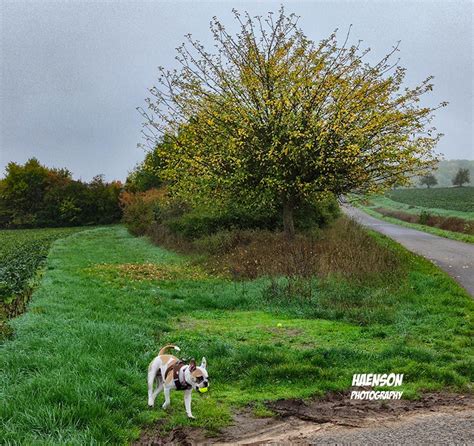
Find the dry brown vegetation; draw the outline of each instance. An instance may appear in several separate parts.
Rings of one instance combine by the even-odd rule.
[[[445,230],[467,234],[474,235],[474,222],[457,217],[447,217],[429,214],[430,213],[423,212],[419,215],[405,212],[397,210],[393,210],[384,208],[376,208],[375,211],[383,215],[391,217],[411,223],[421,224]]]
[[[225,273],[235,279],[252,279],[262,276],[280,276],[310,278],[314,276],[324,278],[335,274],[348,279],[361,280],[388,272],[395,272],[401,268],[398,256],[379,243],[356,223],[345,217],[341,217],[328,228],[310,232],[297,234],[294,239],[288,239],[283,232],[275,232],[263,230],[226,230],[191,241],[171,232],[161,225],[155,224],[149,234],[154,242],[169,249],[185,253],[203,254],[206,267],[214,272]]]
[[[182,262],[174,264],[137,263],[111,264],[102,263],[85,269],[86,273],[100,278],[108,283],[117,282],[121,282],[126,283],[132,281],[155,281],[178,280],[182,279],[191,280],[203,280],[209,277],[203,269],[196,265],[193,265],[187,262]]]

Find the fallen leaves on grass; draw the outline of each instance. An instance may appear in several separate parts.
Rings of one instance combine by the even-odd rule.
[[[102,263],[86,269],[86,272],[102,279],[110,281],[121,279],[128,281],[157,281],[180,280],[203,280],[209,277],[207,273],[197,266],[188,263],[170,264],[138,263],[110,264]]]

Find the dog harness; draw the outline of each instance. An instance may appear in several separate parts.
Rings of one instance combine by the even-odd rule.
[[[169,373],[173,372],[173,379],[175,386],[177,390],[186,390],[192,387],[191,385],[185,381],[184,374],[184,369],[183,372],[183,380],[180,379],[180,370],[187,366],[182,360],[178,360],[173,364],[168,367],[165,373],[164,378],[165,382]]]

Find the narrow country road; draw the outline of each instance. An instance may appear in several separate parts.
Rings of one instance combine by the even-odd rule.
[[[395,240],[409,250],[430,260],[455,279],[474,297],[474,244],[466,243],[449,239],[380,220],[368,215],[359,209],[344,204],[343,210],[347,215],[353,218],[361,224],[371,229],[379,232]]]

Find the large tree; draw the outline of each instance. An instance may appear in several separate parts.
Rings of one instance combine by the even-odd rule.
[[[428,189],[429,188],[438,184],[438,182],[434,174],[430,173],[426,175],[422,177],[421,176],[420,182],[419,180],[420,185],[426,185]]]
[[[470,181],[470,174],[469,169],[465,168],[459,168],[455,176],[452,180],[452,184],[456,186],[462,187],[464,183],[469,183]]]
[[[159,147],[166,162],[166,174],[172,185],[171,189],[190,200],[215,200],[222,197],[244,203],[266,203],[281,209],[285,231],[292,236],[294,230],[294,210],[328,191],[338,196],[350,192],[372,192],[409,182],[408,176],[426,174],[437,160],[433,150],[440,136],[429,125],[436,107],[420,106],[420,96],[432,89],[431,76],[414,88],[404,87],[405,69],[392,60],[398,49],[398,44],[377,63],[366,62],[370,49],[361,49],[361,42],[349,46],[349,31],[342,45],[337,43],[336,32],[317,44],[307,38],[297,24],[298,18],[292,14],[287,17],[281,7],[279,14],[253,18],[233,11],[241,30],[233,37],[216,18],[210,23],[216,49],[212,54],[189,35],[185,44],[178,48],[177,60],[181,69],[171,71],[161,68],[158,84],[151,89],[146,108],[140,110],[145,119],[145,138],[151,147]],[[160,144],[164,135],[174,144]]]

